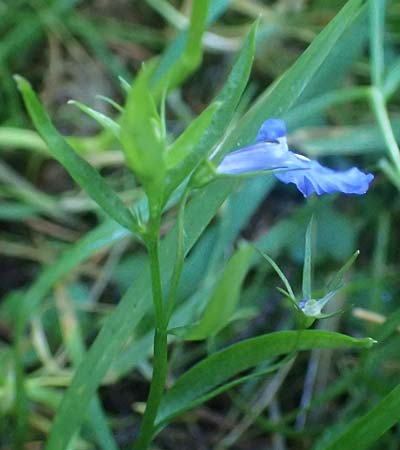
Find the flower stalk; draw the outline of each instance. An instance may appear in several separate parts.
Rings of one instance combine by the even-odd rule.
[[[161,211],[155,209],[150,219],[149,227],[146,239],[146,243],[149,259],[155,322],[154,347],[154,356],[153,373],[145,411],[142,421],[138,437],[133,448],[135,450],[146,450],[151,442],[154,428],[154,424],[158,409],[165,386],[167,370],[167,329],[168,323],[164,309],[159,254],[159,239],[161,219]]]
[[[154,425],[166,382],[168,355],[168,324],[174,308],[176,296],[184,260],[184,211],[189,191],[188,187],[183,193],[179,203],[177,222],[177,247],[174,268],[168,295],[164,303],[159,255],[159,241],[162,211],[156,207],[151,210],[151,216],[147,235],[145,240],[149,258],[155,321],[153,373],[145,411],[137,440],[134,445],[133,450],[146,450],[151,442],[155,431]]]

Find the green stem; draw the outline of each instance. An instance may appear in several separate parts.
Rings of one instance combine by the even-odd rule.
[[[158,214],[150,220],[149,234],[146,242],[149,256],[155,318],[154,353],[154,357],[153,374],[151,382],[149,395],[147,400],[146,407],[138,437],[133,448],[136,450],[146,450],[152,440],[155,420],[165,385],[167,369],[167,321],[164,312],[162,288],[158,249],[159,245],[160,215]]]

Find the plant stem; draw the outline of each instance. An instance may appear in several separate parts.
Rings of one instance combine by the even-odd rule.
[[[158,251],[159,243],[160,215],[157,215],[150,220],[149,234],[146,241],[149,257],[152,287],[155,318],[154,353],[154,357],[153,374],[151,382],[149,395],[147,400],[146,407],[138,437],[133,448],[136,450],[146,450],[152,439],[154,427],[154,423],[165,385],[167,366],[167,319],[164,313],[163,299],[160,268]]]
[[[146,450],[150,443],[154,434],[154,424],[161,399],[165,386],[167,367],[167,333],[169,320],[172,313],[179,281],[183,266],[184,254],[184,233],[183,224],[185,204],[189,193],[189,189],[185,189],[180,201],[177,222],[177,247],[175,264],[170,288],[165,307],[164,306],[158,249],[159,247],[159,237],[161,217],[161,212],[156,209],[151,215],[148,234],[146,242],[149,257],[155,319],[154,352],[154,357],[153,374],[145,411],[137,440],[134,446],[134,450]]]

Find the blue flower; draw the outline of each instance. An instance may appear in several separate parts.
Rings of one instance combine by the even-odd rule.
[[[317,162],[289,150],[287,145],[285,124],[283,120],[277,119],[268,119],[260,127],[255,144],[238,150],[226,155],[217,168],[217,174],[243,174],[258,171],[273,170],[276,178],[286,184],[294,183],[305,198],[314,193],[318,195],[340,192],[347,194],[356,194],[361,195],[366,193],[374,176],[368,173],[364,173],[355,167],[342,171],[334,170],[323,166]]]

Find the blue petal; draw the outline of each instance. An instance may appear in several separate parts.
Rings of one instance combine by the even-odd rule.
[[[278,139],[286,136],[286,126],[284,121],[280,119],[272,118],[266,120],[261,126],[259,130],[257,135],[256,142],[266,142],[275,141]]]
[[[239,174],[267,170],[276,170],[275,176],[284,183],[294,183],[302,194],[306,197],[314,193],[318,195],[340,192],[347,194],[356,194],[361,195],[366,193],[373,178],[373,174],[367,174],[354,167],[344,171],[337,171],[323,166],[316,161],[311,160],[288,150],[286,139],[286,125],[281,119],[267,119],[259,130],[255,144],[251,146],[237,150],[225,156],[225,157],[217,168],[217,173],[224,174]],[[284,171],[281,169],[289,169]]]
[[[279,143],[260,143],[237,150],[226,155],[217,168],[217,173],[224,174],[239,174],[258,171],[278,169],[286,166],[289,162],[286,157],[292,152],[288,152],[286,145]]]
[[[317,162],[290,152],[292,157],[290,163],[286,164],[288,169],[296,169],[275,173],[276,178],[286,184],[290,183],[294,183],[302,194],[306,197],[314,193],[318,195],[340,192],[347,194],[354,194],[361,195],[366,193],[370,184],[374,177],[373,175],[364,173],[355,167],[349,169],[345,171],[337,171],[323,166]]]

